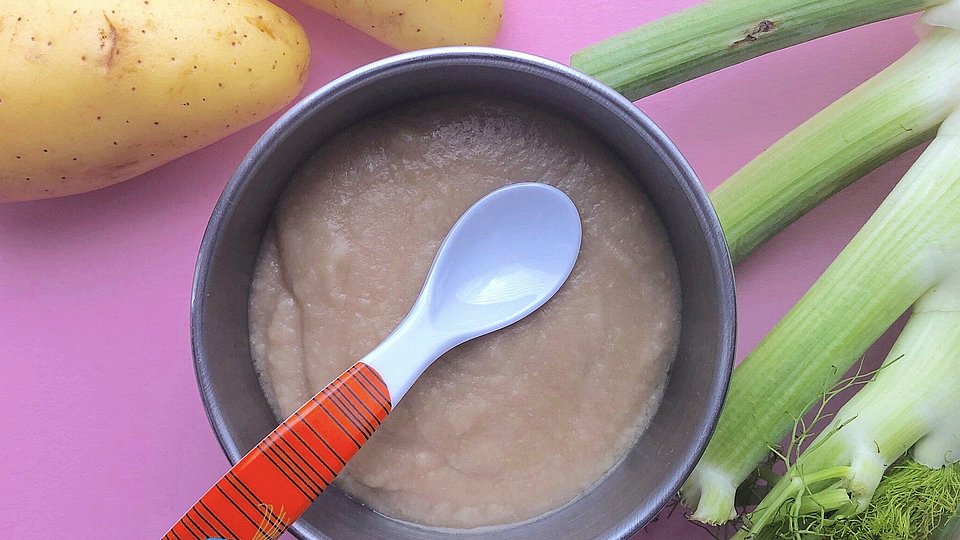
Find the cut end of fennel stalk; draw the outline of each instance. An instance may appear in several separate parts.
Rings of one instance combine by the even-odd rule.
[[[737,514],[734,505],[736,490],[736,484],[730,476],[723,471],[705,467],[696,469],[682,489],[684,502],[687,506],[697,510],[689,517],[693,520],[710,525],[718,525],[735,518]]]

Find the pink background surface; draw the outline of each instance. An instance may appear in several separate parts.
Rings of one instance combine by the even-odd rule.
[[[247,150],[277,116],[126,183],[93,193],[50,201],[0,205],[0,428],[0,521],[4,538],[158,538],[228,466],[210,429],[196,388],[188,332],[189,295],[196,254],[206,222],[223,186]],[[915,42],[910,19],[898,19],[829,37],[737,66],[638,102],[675,142],[710,189],[796,125],[900,56]],[[916,156],[916,150],[885,166],[798,222],[737,268],[740,320],[738,359],[745,354],[816,278],[865,220]],[[497,45],[566,62],[573,50],[612,34],[694,4],[697,0],[507,0],[504,24]],[[313,58],[304,96],[345,71],[391,54],[391,49],[320,13],[289,0],[277,2],[300,19],[311,39]],[[710,538],[706,533],[684,522],[678,514],[658,519],[636,537],[645,539]]]

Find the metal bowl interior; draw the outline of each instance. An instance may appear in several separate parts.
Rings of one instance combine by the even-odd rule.
[[[279,120],[252,149],[230,181],[216,207],[201,246],[192,299],[191,325],[196,369],[202,397],[213,427],[230,461],[235,462],[277,424],[259,386],[248,343],[247,297],[258,248],[276,203],[295,170],[323,140],[363,118],[411,99],[452,93],[475,92],[498,95],[551,110],[584,126],[616,153],[654,203],[668,232],[680,271],[682,298],[682,324],[678,355],[672,366],[663,401],[650,425],[631,452],[602,482],[563,508],[531,522],[505,528],[460,532],[430,530],[386,518],[332,488],[291,529],[301,539],[346,538],[434,539],[454,537],[516,539],[543,538],[625,538],[649,521],[677,490],[698,459],[715,424],[726,390],[734,352],[735,310],[732,270],[719,223],[694,173],[663,133],[635,106],[605,86],[562,65],[523,54],[484,48],[446,48],[397,56],[362,68],[333,82],[304,99]]]

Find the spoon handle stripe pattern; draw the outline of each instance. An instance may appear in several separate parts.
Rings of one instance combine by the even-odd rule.
[[[233,540],[272,540],[277,538],[326,488],[360,447],[383,421],[391,409],[390,393],[380,374],[373,368],[361,362],[349,369],[283,422],[235,465],[185,514],[162,539],[167,540],[205,540],[212,537]]]

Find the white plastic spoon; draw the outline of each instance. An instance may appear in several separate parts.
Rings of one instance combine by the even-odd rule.
[[[240,540],[275,539],[319,496],[431,363],[458,344],[511,325],[540,307],[557,292],[571,272],[579,252],[582,230],[576,207],[563,192],[546,184],[520,183],[500,188],[478,201],[460,217],[441,245],[417,301],[401,324],[378,346],[294,413],[234,466],[181,519],[163,538],[173,540],[220,538]]]

